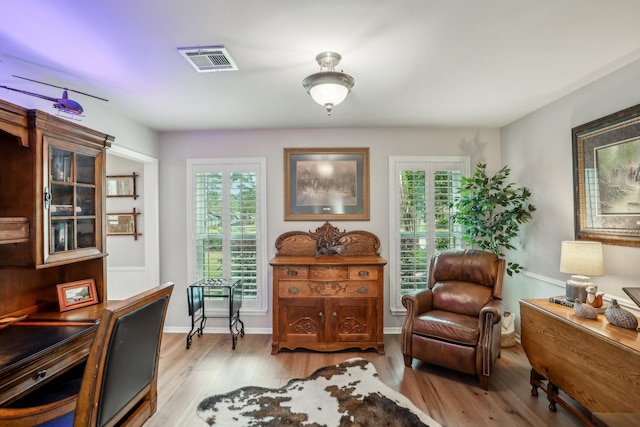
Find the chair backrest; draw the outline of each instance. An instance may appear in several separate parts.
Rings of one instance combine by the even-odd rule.
[[[162,332],[168,304],[174,285],[168,283],[112,305],[104,309],[88,358],[77,403],[74,426],[99,426],[110,425],[119,420],[143,401],[151,401],[155,411],[157,387],[157,372]]]
[[[501,297],[502,287],[505,265],[505,261],[492,253],[484,251],[467,249],[447,250],[433,256],[431,260],[430,267],[428,288],[433,291],[433,305],[435,309],[450,311],[477,316],[484,305],[492,299]]]

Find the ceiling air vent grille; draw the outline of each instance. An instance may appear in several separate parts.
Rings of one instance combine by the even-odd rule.
[[[211,46],[209,47],[190,47],[178,48],[179,52],[196,71],[201,72],[234,71],[239,69],[227,51],[223,46]]]

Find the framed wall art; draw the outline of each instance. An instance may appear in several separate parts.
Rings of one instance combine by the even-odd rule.
[[[284,148],[284,165],[285,169],[284,180],[285,210],[284,220],[370,220],[369,179],[369,148]]]
[[[135,199],[138,197],[136,187],[136,182],[137,174],[133,173],[132,175],[115,175],[106,177],[106,197],[132,197]]]
[[[126,213],[106,213],[106,231],[107,236],[133,236],[135,241],[140,234],[137,229],[137,216],[141,214],[133,208],[132,212]]]
[[[86,279],[83,280],[65,283],[57,285],[57,293],[60,312],[91,305],[98,303],[96,288],[94,279]]]
[[[594,240],[609,244],[640,247],[640,104],[585,124],[572,129],[574,176],[575,235],[577,240]]]

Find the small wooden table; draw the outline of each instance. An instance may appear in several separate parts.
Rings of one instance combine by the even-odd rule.
[[[592,413],[636,414],[640,411],[638,401],[640,394],[640,334],[636,331],[614,326],[608,323],[602,314],[595,320],[577,317],[572,309],[543,299],[520,300],[522,346],[532,367],[531,374],[532,395],[536,396],[538,387],[546,391],[550,410],[555,411],[557,403],[587,426],[596,426],[593,419],[576,410],[560,397],[560,389]]]

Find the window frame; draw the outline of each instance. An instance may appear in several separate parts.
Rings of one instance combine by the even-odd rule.
[[[251,169],[256,171],[256,300],[243,300],[241,313],[245,315],[265,315],[268,311],[269,299],[267,258],[268,252],[266,238],[267,229],[266,192],[266,158],[206,158],[202,159],[187,159],[187,195],[187,225],[186,233],[189,237],[187,241],[187,283],[191,284],[197,282],[196,263],[197,259],[195,245],[197,234],[196,230],[195,191],[195,181],[197,173],[204,172],[208,169],[212,172],[220,171],[221,168],[235,168],[236,172]],[[206,312],[208,317],[219,317],[228,316],[228,303],[225,301],[207,300]],[[228,233],[223,233],[226,240],[230,237]]]
[[[401,302],[402,292],[400,280],[401,274],[399,250],[400,246],[399,211],[401,192],[398,178],[400,171],[410,169],[426,171],[428,177],[427,184],[429,192],[433,193],[433,171],[440,170],[460,170],[461,177],[468,177],[470,172],[470,158],[466,156],[389,156],[389,198],[391,207],[389,215],[389,306],[393,315],[403,315],[407,313]],[[427,231],[430,241],[427,245],[427,270],[428,263],[435,251],[435,242],[434,238],[435,226],[433,219],[433,197],[427,200],[429,216],[427,220]],[[454,169],[453,165],[460,165],[460,169]],[[464,241],[461,241],[462,247],[464,247]],[[451,165],[444,169],[444,165]]]

